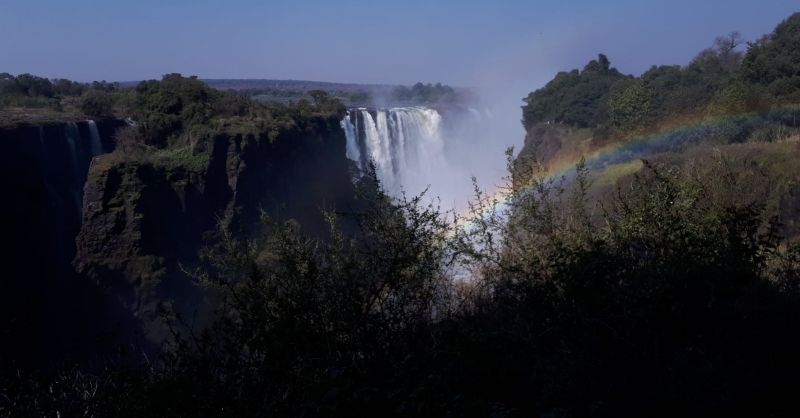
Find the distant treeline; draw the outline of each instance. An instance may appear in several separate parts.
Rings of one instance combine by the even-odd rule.
[[[424,84],[419,82],[411,86],[396,86],[387,91],[387,86],[363,86],[353,89],[327,88],[323,87],[315,90],[321,90],[338,99],[349,106],[400,105],[428,105],[454,102],[465,99],[452,87],[440,83],[432,84]],[[249,88],[240,91],[258,100],[267,101],[284,102],[296,100],[307,97],[310,90],[275,88]]]
[[[304,91],[300,90],[268,89],[258,88],[260,89],[250,89],[238,91],[239,93],[247,95],[258,101],[284,103],[310,98],[310,91],[323,91],[347,105],[369,103],[371,99],[371,95],[366,91],[319,90]]]
[[[112,92],[118,89],[118,84],[104,81],[97,81],[90,83],[81,83],[64,79],[49,79],[28,74],[21,74],[17,76],[7,73],[0,73],[0,109],[5,107],[40,108],[50,108],[54,110],[61,110],[66,99],[78,97],[90,91]]]
[[[451,87],[440,83],[432,84],[425,84],[418,82],[411,87],[399,86],[393,89],[392,94],[392,99],[399,102],[404,102],[425,104],[444,103],[455,102],[459,97],[456,91]]]
[[[265,117],[271,121],[276,119],[291,123],[292,108],[304,113],[311,112],[312,104],[323,111],[343,112],[343,106],[337,99],[322,91],[305,92],[289,107],[257,102],[251,99],[247,92],[216,90],[194,76],[186,77],[179,74],[167,74],[160,80],[149,80],[140,82],[134,86],[122,88],[119,83],[100,82],[80,83],[62,79],[51,80],[27,74],[15,76],[3,72],[0,76],[0,112],[4,108],[14,108],[22,111],[44,109],[55,115],[63,113],[98,119],[131,117],[136,123],[139,140],[146,144],[162,147],[192,129],[196,135],[199,130],[207,129],[224,119],[237,119],[239,124],[254,124]]]
[[[285,103],[312,100],[311,92],[322,91],[347,106],[420,105],[429,105],[439,103],[450,103],[465,99],[464,95],[449,86],[440,83],[430,84],[417,83],[412,86],[369,85],[283,80],[198,80],[216,90],[225,91],[228,96],[241,96],[265,103]],[[132,115],[119,113],[133,110],[128,106],[120,106],[120,95],[126,95],[128,90],[134,90],[146,82],[115,82],[97,81],[90,83],[83,83],[62,79],[49,79],[28,74],[15,75],[0,72],[0,108],[9,107],[28,109],[46,109],[57,112],[81,113],[90,117],[126,117]]]

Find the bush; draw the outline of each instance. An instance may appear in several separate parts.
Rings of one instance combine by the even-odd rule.
[[[7,388],[2,398],[16,409],[42,415],[80,411],[87,416],[251,416],[276,415],[507,416],[654,413],[663,404],[690,403],[692,407],[719,413],[720,402],[733,406],[757,400],[766,414],[791,404],[794,377],[800,368],[798,281],[800,266],[797,247],[784,248],[775,233],[776,222],[765,218],[755,198],[728,198],[749,174],[722,171],[706,182],[671,167],[645,163],[646,171],[621,186],[596,212],[587,202],[587,171],[581,163],[572,182],[535,176],[500,207],[508,217],[490,209],[498,202],[478,195],[474,210],[482,215],[467,227],[454,231],[434,206],[421,206],[422,197],[393,201],[382,192],[373,173],[361,182],[360,201],[346,217],[328,213],[330,236],[325,240],[306,238],[295,223],[277,223],[265,218],[266,233],[259,241],[237,242],[223,222],[219,241],[203,253],[208,267],[195,272],[194,278],[217,290],[219,301],[215,323],[201,331],[178,327],[186,319],[172,316],[173,336],[159,361],[133,370],[116,365],[95,377],[70,373],[29,379],[20,373],[0,386]]]

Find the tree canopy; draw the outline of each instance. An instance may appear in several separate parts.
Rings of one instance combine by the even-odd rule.
[[[523,108],[523,124],[528,127],[535,123],[549,121],[569,124],[579,127],[595,127],[604,122],[607,117],[607,103],[612,86],[617,82],[627,77],[611,66],[608,58],[601,53],[596,60],[590,61],[582,71],[575,70],[568,72],[561,72],[543,88],[532,93],[524,100],[526,104]]]
[[[747,43],[746,53],[739,50],[743,42],[741,35],[736,32],[715,39],[712,46],[702,51],[686,66],[654,66],[638,77],[624,76],[611,66],[604,54],[587,64],[582,71],[562,72],[542,88],[530,93],[524,100],[522,124],[528,129],[534,124],[547,122],[560,123],[580,128],[590,128],[602,136],[612,132],[628,132],[645,128],[657,121],[697,114],[739,113],[795,101],[800,98],[800,13],[796,13],[778,25],[773,32],[754,42]]]

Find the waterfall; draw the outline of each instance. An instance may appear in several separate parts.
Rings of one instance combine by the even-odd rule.
[[[361,158],[359,146],[357,139],[356,130],[355,126],[352,121],[350,112],[348,111],[346,115],[342,120],[340,124],[345,133],[347,141],[346,146],[346,155],[348,159],[358,162],[360,165]]]
[[[69,160],[72,166],[73,170],[77,170],[78,165],[77,156],[77,143],[80,139],[80,135],[78,127],[76,123],[72,122],[68,122],[65,128],[65,134],[67,142],[69,149]]]
[[[444,211],[452,210],[462,214],[469,209],[469,202],[473,200],[475,183],[483,190],[493,190],[505,180],[504,150],[514,143],[505,140],[522,136],[516,133],[510,134],[498,126],[488,108],[477,107],[473,109],[453,107],[443,109],[445,117],[438,110],[421,106],[375,109],[351,108],[342,119],[340,124],[347,139],[345,154],[363,174],[369,163],[374,164],[376,174],[383,188],[390,196],[399,198],[403,192],[412,197],[425,192],[424,202],[435,204]]]
[[[340,122],[347,138],[346,156],[355,162],[363,171],[365,162],[371,161],[375,164],[376,174],[387,191],[396,195],[403,189],[418,194],[433,182],[435,173],[442,173],[447,163],[444,157],[444,141],[442,131],[441,116],[436,110],[422,107],[401,107],[374,111],[363,108],[351,110]]]
[[[90,134],[90,148],[92,157],[100,155],[103,153],[102,145],[98,129],[96,124],[94,120],[87,120]]]
[[[80,141],[80,132],[76,123],[72,122],[68,122],[65,128],[65,134],[69,150],[69,160],[71,164],[72,173],[76,173],[80,172],[77,153],[77,142]],[[82,205],[82,190],[73,190],[72,197],[74,199],[74,203],[80,212]]]

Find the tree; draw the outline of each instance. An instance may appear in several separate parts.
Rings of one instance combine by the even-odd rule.
[[[646,87],[644,82],[640,80],[636,80],[631,82],[628,86],[619,90],[611,95],[609,99],[609,120],[612,126],[622,131],[633,132],[646,128],[653,118],[654,109],[652,91]]]
[[[110,118],[114,117],[114,100],[110,94],[102,91],[95,90],[91,90],[82,96],[80,104],[80,108],[83,113],[93,118],[102,119]]]
[[[52,97],[54,93],[52,84],[48,79],[31,75],[26,73],[27,74],[22,74],[16,77],[16,84],[18,92],[29,97],[36,97],[40,96],[45,97]]]
[[[779,101],[791,101],[793,97],[797,97],[796,86],[800,86],[800,13],[795,13],[778,25],[772,33],[754,42],[749,43],[747,52],[742,62],[741,75],[749,83],[764,86],[769,93]]]
[[[86,90],[86,86],[80,83],[64,79],[57,79],[53,81],[53,88],[55,95],[62,96],[79,96]]]
[[[531,93],[523,100],[527,103],[523,108],[523,124],[527,129],[534,124],[547,121],[553,121],[560,122],[583,128],[593,128],[607,123],[607,110],[608,98],[613,86],[617,83],[627,78],[610,65],[608,58],[604,54],[599,54],[598,59],[590,61],[581,72],[574,70],[570,72],[561,72],[543,88]]]
[[[724,70],[730,72],[737,70],[741,62],[743,55],[741,52],[735,51],[743,42],[741,34],[738,32],[733,32],[724,37],[717,37],[714,43],[714,47],[721,65]]]

